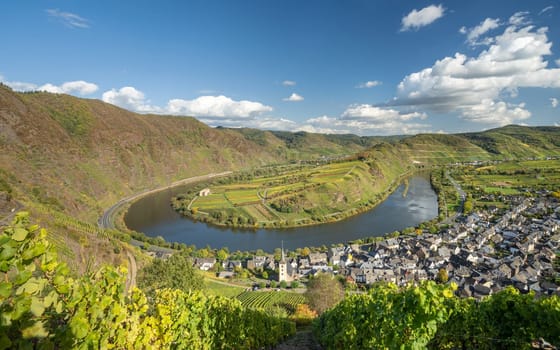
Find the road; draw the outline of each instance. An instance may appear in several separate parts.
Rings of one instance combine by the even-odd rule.
[[[224,176],[231,174],[233,171],[225,171],[227,172],[215,173],[193,177],[177,181],[169,185],[154,189],[140,192],[120,200],[105,211],[98,221],[98,227],[102,229],[116,229],[113,220],[115,214],[119,211],[121,207],[131,202],[151,194],[185,184],[208,180],[212,178]],[[131,252],[127,250],[128,267],[128,271],[126,283],[126,290],[129,291],[132,287],[136,285],[137,264],[134,256]],[[143,243],[132,239],[131,244],[137,246],[139,246]],[[162,250],[167,249],[161,248]]]
[[[115,214],[120,208],[126,204],[151,194],[178,186],[191,183],[208,180],[213,178],[218,177],[226,176],[232,173],[232,171],[226,171],[219,173],[213,173],[189,178],[177,181],[172,183],[172,184],[154,189],[142,191],[120,200],[115,204],[106,210],[103,214],[98,221],[98,227],[105,229],[114,229],[115,227],[113,222],[113,218]]]
[[[450,175],[446,170],[445,175],[450,182],[452,183],[459,195],[461,199],[459,207],[457,212],[452,216],[447,218],[443,223],[450,224],[454,222],[458,215],[462,213],[463,211],[464,205],[467,195],[466,193],[460,186]],[[447,205],[444,206],[447,208]]]

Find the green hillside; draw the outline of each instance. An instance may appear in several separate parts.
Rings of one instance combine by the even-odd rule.
[[[347,203],[370,203],[390,187],[399,176],[415,165],[420,167],[457,162],[553,156],[560,156],[560,128],[511,126],[481,132],[451,135],[435,134],[387,137],[362,137],[354,135],[328,135],[247,129],[212,128],[191,117],[184,117],[136,114],[98,100],[82,99],[67,95],[41,92],[18,93],[0,84],[0,209],[1,219],[13,209],[25,207],[47,227],[62,228],[63,235],[54,238],[70,257],[83,260],[98,249],[111,251],[113,245],[97,241],[106,234],[91,228],[104,210],[123,198],[142,191],[170,184],[184,178],[229,170],[250,172],[259,167],[292,164],[313,164],[351,158],[366,163],[368,168],[358,167],[331,183],[318,183],[293,204],[309,210],[308,216],[324,217],[333,213],[353,210]],[[106,261],[123,261],[122,251],[117,257],[108,257]],[[283,207],[281,195],[270,203]],[[294,219],[287,215],[283,221]],[[308,203],[320,203],[312,207]]]

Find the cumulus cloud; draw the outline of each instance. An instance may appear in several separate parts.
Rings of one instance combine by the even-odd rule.
[[[560,101],[556,98],[550,98],[551,105],[554,109],[555,108],[558,106],[559,102]]]
[[[491,30],[498,28],[500,25],[499,19],[486,18],[485,20],[478,25],[472,28],[468,29],[466,27],[462,27],[460,30],[461,33],[467,35],[467,42],[471,45],[483,44],[487,44],[491,43],[487,40],[486,40],[481,43],[478,42],[479,37]]]
[[[490,99],[485,99],[479,104],[471,106],[463,111],[463,119],[479,123],[505,125],[519,122],[519,121],[527,119],[531,116],[530,112],[524,108],[526,104],[522,103],[517,105],[508,104],[502,101],[496,102]]]
[[[201,96],[193,100],[177,99],[173,99],[168,102],[166,109],[166,113],[180,115],[191,115],[197,117],[228,118],[226,117],[247,118],[264,113],[272,111],[272,107],[260,103],[246,100],[237,101],[225,96],[221,95],[219,96]]]
[[[51,83],[47,83],[40,86],[36,84],[27,82],[11,81],[4,81],[3,77],[0,76],[0,81],[7,85],[16,91],[44,91],[53,93],[77,94],[82,95],[89,95],[94,93],[98,90],[98,86],[96,84],[84,81],[83,80],[66,82],[60,85],[55,85]]]
[[[413,9],[409,14],[402,18],[402,24],[401,31],[407,31],[412,29],[417,30],[422,27],[426,26],[432,23],[439,18],[443,17],[445,10],[441,4],[439,6],[431,5],[420,10]]]
[[[102,98],[103,101],[132,111],[141,112],[146,112],[157,113],[163,111],[159,108],[154,106],[149,105],[149,101],[145,97],[144,93],[131,86],[127,86],[119,89],[112,89],[103,93]]]
[[[64,93],[71,94],[76,93],[80,95],[87,95],[95,93],[98,89],[98,86],[95,84],[80,80],[81,81],[76,81],[66,82],[59,86],[55,85],[49,83],[39,87],[38,90],[43,91],[54,93]]]
[[[406,76],[398,85],[397,96],[391,104],[400,105],[420,106],[440,112],[460,111],[465,119],[488,124],[493,120],[496,126],[528,118],[530,114],[522,105],[512,106],[501,102],[505,94],[515,96],[519,88],[529,87],[552,88],[560,88],[560,68],[549,68],[545,56],[551,55],[551,43],[547,36],[547,28],[536,28],[532,26],[519,27],[511,24],[500,34],[490,39],[492,43],[476,57],[469,57],[458,52],[452,57],[446,57],[435,62],[433,66]],[[509,22],[514,23],[526,23],[525,19],[521,20],[525,14],[515,14]],[[481,113],[489,113],[487,118],[482,118]]]
[[[373,81],[367,81],[358,85],[357,88],[370,88],[381,85],[382,83],[382,82],[375,80]]]
[[[60,11],[59,9],[47,9],[46,12],[48,16],[62,23],[66,26],[72,28],[90,28],[90,21],[78,15],[73,13]]]
[[[128,86],[118,89],[114,89],[104,92],[102,96],[103,101],[137,112],[193,116],[206,122],[216,120],[220,120],[220,125],[229,125],[233,126],[239,123],[239,120],[246,119],[251,119],[264,113],[272,111],[272,107],[256,102],[244,100],[236,101],[228,97],[222,95],[216,96],[201,96],[192,100],[182,99],[173,99],[169,100],[166,106],[162,107],[151,105],[142,92],[133,87]],[[209,125],[215,125],[212,121]]]
[[[305,99],[300,95],[296,94],[298,93],[293,93],[288,97],[283,99],[283,101],[296,102],[302,101]]]
[[[286,80],[282,82],[282,85],[287,86],[295,86],[296,84],[296,82],[291,80]]]
[[[379,107],[367,104],[350,105],[339,117],[322,116],[309,119],[297,129],[302,131],[336,134],[340,134],[351,133],[359,135],[370,135],[375,134],[380,135],[411,134],[428,131],[432,127],[428,124],[416,122],[415,120],[423,120],[427,118],[427,114],[416,112],[406,113],[400,112],[394,109]]]

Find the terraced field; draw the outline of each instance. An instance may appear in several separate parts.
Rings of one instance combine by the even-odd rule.
[[[381,173],[378,167],[362,160],[355,160],[328,164],[298,166],[270,176],[255,177],[250,180],[223,185],[209,185],[212,194],[201,198],[194,192],[190,195],[183,195],[180,203],[174,203],[177,208],[190,208],[181,212],[196,219],[226,226],[263,227],[281,227],[302,225],[332,221],[334,217],[341,219],[371,207],[390,187],[395,185],[393,180],[387,176],[376,176]]]

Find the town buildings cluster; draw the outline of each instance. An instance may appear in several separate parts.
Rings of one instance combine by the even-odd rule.
[[[424,231],[415,234],[383,239],[367,244],[352,244],[331,248],[326,251],[310,253],[306,256],[285,257],[283,253],[279,262],[275,262],[273,256],[257,256],[246,261],[224,261],[220,277],[232,277],[237,267],[277,270],[280,282],[307,278],[320,272],[342,275],[350,283],[361,285],[371,285],[377,282],[390,282],[400,285],[430,279],[441,278],[442,274],[458,286],[457,294],[461,296],[480,298],[494,293],[510,285],[523,292],[533,291],[538,294],[560,294],[560,288],[557,282],[560,278],[554,267],[554,261],[560,249],[560,202],[543,192],[536,198],[509,196],[500,199],[510,204],[510,209],[498,209],[494,207],[465,216],[458,216],[450,226],[435,234]],[[214,258],[196,259],[196,265],[203,270],[211,269],[217,263]]]

